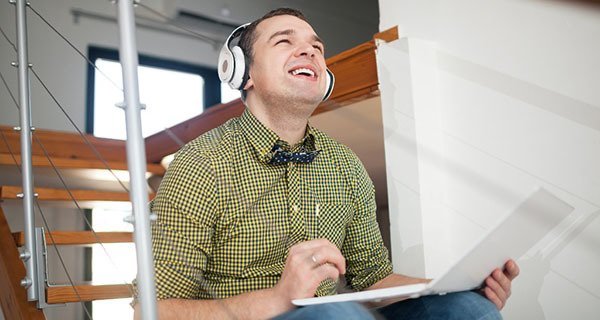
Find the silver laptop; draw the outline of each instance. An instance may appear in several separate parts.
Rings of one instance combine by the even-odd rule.
[[[471,290],[480,287],[493,270],[502,267],[508,259],[519,259],[531,248],[571,213],[574,208],[541,187],[521,203],[518,207],[508,214],[497,226],[493,228],[470,250],[456,263],[441,276],[426,284],[416,284],[328,296],[293,300],[292,303],[298,306],[345,301],[376,301],[391,298],[416,298],[421,296]]]

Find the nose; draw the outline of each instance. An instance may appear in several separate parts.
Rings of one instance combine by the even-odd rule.
[[[316,52],[317,49],[310,43],[306,42],[301,42],[303,43],[299,44],[297,49],[295,55],[299,57],[304,56],[312,58],[315,56]]]

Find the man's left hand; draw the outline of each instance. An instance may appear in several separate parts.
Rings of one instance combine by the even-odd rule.
[[[494,270],[491,274],[485,281],[485,285],[482,290],[482,294],[496,305],[499,311],[505,306],[507,300],[511,294],[511,281],[518,276],[520,271],[518,265],[513,260],[509,260],[504,266],[503,270],[498,269]]]

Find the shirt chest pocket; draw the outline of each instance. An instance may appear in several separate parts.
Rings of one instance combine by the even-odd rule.
[[[346,234],[346,229],[351,222],[354,215],[354,207],[350,204],[330,202],[319,203],[319,210],[318,214],[315,214],[316,232],[318,238],[326,238],[340,249],[342,245]]]

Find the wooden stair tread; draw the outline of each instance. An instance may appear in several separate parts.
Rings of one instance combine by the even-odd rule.
[[[102,161],[95,159],[60,158],[53,157],[52,162],[57,168],[66,169],[97,169],[108,170]],[[12,155],[8,153],[0,153],[0,165],[15,165],[15,158],[18,164],[22,163],[18,154],[14,155],[14,160]],[[36,155],[32,155],[32,167],[52,167],[52,165],[48,159],[44,156]],[[162,165],[148,162],[146,171],[158,175],[164,175],[166,170]],[[126,162],[120,161],[105,161],[112,170],[128,170]]]
[[[70,190],[70,195],[68,190],[51,188],[35,188],[34,192],[38,194],[37,199],[41,201],[72,201],[71,194],[76,201],[102,201],[125,202],[130,201],[128,192],[101,191],[93,190]],[[11,200],[20,199],[17,195],[22,192],[22,187],[18,186],[0,186],[0,200]],[[154,194],[149,194],[150,199],[154,198]]]
[[[32,141],[31,150],[33,155],[42,156],[47,154],[52,158],[67,158],[90,159],[97,159],[99,153],[104,160],[126,162],[126,141],[96,137],[87,133],[82,137],[79,133],[75,132],[60,131],[37,128],[32,134]],[[0,126],[0,130],[3,136],[2,143],[0,143],[0,152],[20,154],[20,132],[16,131],[11,126]]]
[[[56,244],[57,245],[87,245],[99,243],[124,243],[133,242],[133,232],[96,232],[95,234],[91,231],[53,231],[51,232],[46,232],[46,241],[48,245]],[[17,246],[22,246],[25,244],[24,231],[12,233],[14,239]]]
[[[46,297],[47,303],[52,304],[69,303],[74,302],[89,301],[110,299],[127,298],[132,296],[133,289],[131,285],[127,284],[117,284],[101,285],[83,284],[85,285],[65,286],[51,286],[46,289]]]

